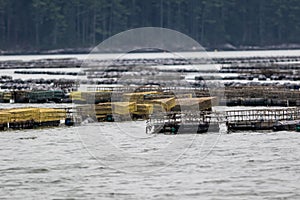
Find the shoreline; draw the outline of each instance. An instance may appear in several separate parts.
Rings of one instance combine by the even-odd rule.
[[[204,47],[204,50],[208,52],[221,51],[219,52],[238,51],[260,51],[281,50],[300,50],[300,44],[284,44],[280,45],[262,46],[242,46],[236,47],[230,44],[225,44],[221,45]],[[76,54],[88,54],[92,51],[94,47],[89,47],[87,48],[68,48],[60,49],[38,50],[1,50],[0,48],[0,56],[21,55],[56,55],[61,54],[65,55],[72,54],[78,55]],[[154,49],[150,49],[148,50],[132,52],[130,53],[161,53],[161,51],[158,51]],[[117,53],[123,51],[117,50],[108,50],[107,53],[110,53],[110,51],[113,51]],[[191,49],[191,51],[184,51],[187,52],[191,52],[195,51]]]

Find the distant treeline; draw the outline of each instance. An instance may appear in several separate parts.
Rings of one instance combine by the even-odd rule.
[[[260,46],[286,44],[300,44],[300,0],[294,0],[0,0],[0,50],[19,49],[44,49],[90,47],[117,33],[133,28],[149,26],[164,27],[176,30],[186,34],[208,47],[216,46],[229,43],[235,46]]]

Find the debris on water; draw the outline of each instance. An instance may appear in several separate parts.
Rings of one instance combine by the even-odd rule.
[[[21,140],[33,140],[37,138],[37,136],[32,136],[30,137],[24,137],[18,138]]]

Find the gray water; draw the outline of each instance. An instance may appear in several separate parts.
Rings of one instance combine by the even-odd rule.
[[[134,148],[133,141],[139,142],[144,140],[131,134],[127,139],[119,128],[111,129],[112,125],[108,123],[101,124],[92,124],[79,127],[33,130],[2,132],[0,136],[0,199],[144,199],[300,199],[300,134],[295,132],[243,132],[231,134],[217,133],[206,134],[194,136],[190,134],[173,136],[163,135],[149,136],[143,147]],[[118,154],[112,147],[102,152],[98,150],[96,157],[86,143],[89,137],[94,138],[90,133],[98,129],[102,138],[104,130],[111,130],[109,135],[113,136],[114,144],[119,145],[119,149],[129,154],[135,151],[137,156],[129,158],[130,164],[125,159],[117,160]],[[159,148],[166,149],[165,154],[161,156],[166,160],[153,163],[153,159],[160,159],[159,154],[151,154]],[[136,126],[140,126],[143,122],[135,123],[123,124],[135,131]],[[199,145],[204,138],[209,138],[216,142],[207,142],[207,147]],[[168,149],[166,145],[170,140],[177,145],[176,149]],[[175,150],[182,155],[176,159],[168,150]],[[138,170],[141,163],[144,159],[143,170]],[[124,167],[132,166],[131,170],[123,171]],[[145,158],[140,150],[144,148]],[[192,144],[187,147],[183,144]],[[98,159],[102,156],[103,160]]]

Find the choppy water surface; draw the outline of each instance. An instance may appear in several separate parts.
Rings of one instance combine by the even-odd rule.
[[[113,164],[118,170],[118,166],[122,167],[125,161],[113,159],[115,151],[108,149],[102,153],[98,151],[96,156],[111,157],[110,161],[105,162],[95,159],[85,147],[84,143],[87,139],[81,136],[85,133],[87,138],[99,125],[92,125],[78,127],[4,132],[0,133],[0,157],[1,161],[0,172],[0,197],[4,199],[40,199],[46,196],[50,199],[175,199],[281,199],[289,198],[294,199],[300,199],[300,134],[293,132],[264,132],[259,133],[245,132],[230,134],[211,134],[197,135],[194,142],[190,143],[194,135],[159,135],[145,140],[144,150],[151,153],[141,159],[142,153],[129,161],[133,169],[127,173],[111,168],[107,164]],[[166,150],[165,156],[166,162],[154,162],[151,152],[165,147],[169,140],[177,144],[176,151],[185,153],[171,165],[162,169],[148,173],[133,173],[142,159],[149,160],[149,164],[145,166],[149,171],[156,167],[164,167],[168,160],[174,160],[174,155]],[[125,137],[114,143],[120,145],[120,149],[125,152],[138,151],[143,150],[141,146],[134,148],[133,141],[141,142],[141,138]],[[202,156],[200,152],[204,153],[210,151],[205,145],[201,147],[200,142],[205,138],[218,139],[216,144],[208,156]],[[102,124],[99,136],[111,129],[109,124]],[[124,133],[116,128],[108,134],[116,136]],[[187,150],[187,146],[181,144],[191,143]],[[130,123],[128,127],[135,126]]]

